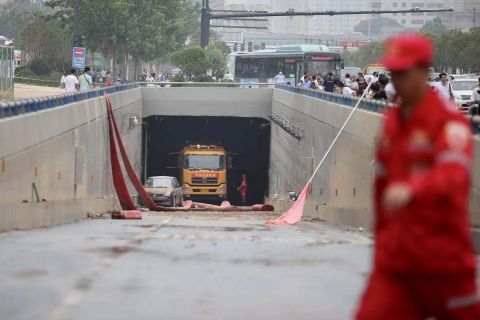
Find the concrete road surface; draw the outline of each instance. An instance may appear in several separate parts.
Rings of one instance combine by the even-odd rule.
[[[274,217],[255,213],[192,213],[170,214],[146,214],[142,221],[124,221],[105,219],[90,220],[49,229],[0,234],[0,316],[4,320],[61,319],[91,320],[152,319],[296,319],[320,319],[325,320],[350,319],[366,280],[369,268],[371,245],[368,234],[339,228],[318,222],[304,222],[297,226],[266,226],[264,220]]]
[[[41,97],[65,93],[65,90],[57,87],[49,87],[30,85],[15,83],[14,94],[16,99],[31,98]]]

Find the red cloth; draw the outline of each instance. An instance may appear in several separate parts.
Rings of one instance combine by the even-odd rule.
[[[480,319],[480,311],[479,296],[476,290],[474,273],[468,273],[433,275],[408,275],[391,273],[375,272],[371,275],[369,286],[362,299],[361,307],[356,316],[356,320],[377,320],[381,319],[396,320],[422,320],[433,317],[437,319],[474,320]]]
[[[109,135],[110,155],[112,171],[113,183],[121,206],[123,210],[132,210],[136,209],[130,196],[122,171],[117,152],[114,133],[113,132],[113,119],[111,115],[110,108],[111,110],[110,102],[107,97],[107,104],[109,131]]]
[[[157,211],[159,209],[146,191],[142,183],[138,177],[129,159],[124,146],[120,132],[116,123],[113,111],[109,97],[106,95],[107,108],[109,116],[111,120],[115,134],[119,147],[120,152],[128,175],[131,181],[139,195],[150,210]]]
[[[388,110],[384,120],[384,128],[378,143],[377,150],[375,192],[375,212],[376,216],[375,235],[375,268],[380,271],[393,272],[435,273],[456,272],[474,272],[476,265],[468,218],[468,201],[470,190],[470,168],[473,150],[470,125],[466,119],[456,112],[433,92],[429,92],[407,118],[402,118],[399,108]],[[413,189],[413,198],[408,205],[395,212],[386,212],[382,204],[385,189],[393,183],[407,183]]]
[[[298,223],[301,219],[303,215],[306,200],[311,189],[311,183],[308,183],[303,190],[296,201],[290,209],[281,216],[274,220],[270,220],[265,223],[269,224],[288,224],[290,225]]]

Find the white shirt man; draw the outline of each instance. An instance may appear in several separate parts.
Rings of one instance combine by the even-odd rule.
[[[282,72],[279,72],[274,78],[275,85],[276,84],[285,84],[285,81],[286,79]]]
[[[448,76],[444,73],[443,72],[440,76],[440,82],[435,85],[435,90],[445,101],[449,101],[453,100],[453,96],[452,87],[448,80]]]
[[[474,89],[472,93],[470,101],[474,103],[480,103],[480,77],[479,80],[479,85],[475,88]]]
[[[71,71],[71,74],[65,77],[65,82],[64,80],[65,86],[65,91],[68,92],[73,92],[77,91],[78,85],[79,85],[79,81],[75,74],[77,70],[73,69]]]
[[[92,89],[93,80],[89,73],[90,69],[87,67],[82,75],[79,77],[80,91],[87,91]]]
[[[342,89],[342,93],[344,96],[351,97],[355,95],[353,90],[350,88],[346,86],[345,85]]]

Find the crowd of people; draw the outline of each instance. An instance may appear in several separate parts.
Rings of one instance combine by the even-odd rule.
[[[65,89],[66,92],[87,91],[92,89],[98,86],[109,86],[122,84],[125,82],[120,72],[115,78],[108,70],[99,71],[98,69],[92,69],[89,67],[85,67],[82,74],[79,76],[77,76],[77,71],[74,67],[70,70],[70,74],[64,74],[61,79],[61,87]]]
[[[297,85],[297,87],[307,89],[318,90],[333,93],[341,94],[348,97],[359,97],[363,95],[369,84],[363,73],[353,74],[346,74],[343,80],[337,79],[331,71],[325,75],[317,74],[310,75],[306,72]],[[393,101],[395,95],[395,91],[388,77],[384,74],[380,74],[375,73],[369,81],[374,81],[366,94],[366,98],[378,100]],[[292,85],[289,81],[288,83],[282,72],[279,72],[274,79],[275,84],[283,84]]]
[[[144,70],[141,75],[140,78],[141,82],[145,82],[147,87],[153,87],[157,86],[157,83],[160,82],[159,86],[162,87],[170,87],[169,83],[171,82],[172,75],[162,71],[157,75],[155,72],[148,72]]]

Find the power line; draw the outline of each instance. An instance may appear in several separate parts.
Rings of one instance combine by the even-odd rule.
[[[408,10],[383,10],[361,11],[302,11],[296,12],[293,8],[283,12],[265,12],[245,11],[230,13],[214,14],[209,7],[209,0],[204,0],[203,3],[201,19],[201,46],[205,47],[209,44],[210,20],[222,20],[236,18],[250,18],[273,17],[283,17],[306,16],[326,16],[349,15],[359,15],[382,14],[405,13],[421,13],[444,12],[453,12],[454,8],[444,9],[427,9],[415,8]]]

